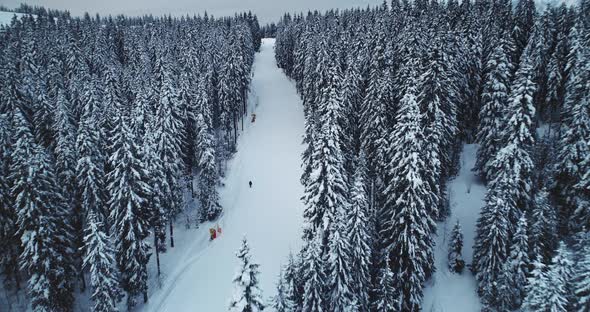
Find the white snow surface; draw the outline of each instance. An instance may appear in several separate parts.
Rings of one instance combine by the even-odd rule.
[[[474,167],[478,145],[474,144],[466,144],[463,149],[461,156],[461,168],[457,177],[449,181],[448,187],[451,209],[451,216],[444,222],[438,223],[438,234],[436,238],[435,255],[435,263],[437,270],[425,289],[424,294],[423,310],[429,312],[473,312],[481,310],[481,304],[476,292],[476,280],[467,266],[462,273],[458,274],[450,272],[447,265],[448,247],[450,236],[453,226],[458,218],[464,234],[463,257],[467,265],[472,264],[473,248],[477,218],[484,203],[484,199],[486,192],[486,188],[470,169]]]
[[[0,27],[10,25],[11,22],[15,14],[18,17],[25,15],[26,14],[16,13],[10,12],[0,11]]]
[[[152,284],[149,301],[142,309],[149,312],[160,311],[164,312],[201,311],[216,312],[227,311],[233,290],[232,280],[239,263],[236,253],[240,246],[242,237],[246,235],[250,246],[252,259],[261,265],[260,285],[265,299],[274,295],[281,265],[286,262],[289,251],[297,252],[301,246],[301,231],[303,208],[300,198],[303,194],[303,188],[300,183],[301,169],[302,138],[304,131],[304,119],[301,101],[293,84],[276,65],[274,54],[274,39],[263,39],[261,50],[255,57],[249,113],[256,113],[256,120],[253,124],[249,117],[238,144],[238,151],[228,165],[227,173],[221,193],[221,203],[225,211],[218,223],[223,232],[213,242],[209,241],[209,227],[214,224],[205,224],[197,230],[179,230],[177,247],[162,256],[163,276],[160,287]],[[156,274],[151,260],[150,274]],[[247,184],[250,180],[254,183],[251,189]]]

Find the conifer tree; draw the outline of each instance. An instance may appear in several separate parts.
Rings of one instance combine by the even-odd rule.
[[[561,134],[559,141],[555,167],[555,182],[553,192],[557,194],[560,206],[560,230],[565,233],[570,227],[577,231],[583,225],[585,217],[580,222],[573,215],[577,205],[579,191],[575,187],[582,179],[590,162],[585,161],[590,153],[590,149],[586,143],[590,135],[590,118],[588,106],[590,105],[585,84],[588,79],[588,66],[590,62],[584,49],[581,44],[581,37],[575,26],[571,32],[572,40],[567,68],[569,75],[566,85],[566,92],[564,108],[562,115],[563,120]]]
[[[400,108],[395,125],[391,134],[391,144],[387,169],[388,180],[393,182],[386,190],[386,200],[383,215],[385,219],[385,226],[382,232],[387,250],[391,250],[389,256],[391,268],[394,275],[394,287],[400,296],[402,310],[411,311],[418,311],[421,306],[423,285],[425,281],[434,271],[433,241],[431,233],[435,230],[436,226],[431,216],[436,214],[437,208],[426,206],[434,202],[427,199],[435,196],[430,189],[424,175],[426,167],[423,157],[424,138],[420,125],[420,114],[415,95],[415,87],[412,79],[408,85],[405,95],[400,103]]]
[[[278,312],[291,312],[295,311],[295,303],[292,299],[294,294],[293,293],[294,290],[288,280],[284,278],[283,270],[282,269],[279,276],[279,280],[277,284],[277,293],[273,299],[273,308]]]
[[[477,153],[476,169],[480,176],[486,180],[491,180],[493,173],[489,165],[501,147],[501,139],[499,135],[502,131],[504,126],[504,111],[508,102],[509,89],[511,66],[509,62],[503,45],[499,45],[494,51],[486,65],[488,73],[486,77],[486,81],[483,88],[482,99],[482,107],[479,117],[479,126],[476,140],[481,145]]]
[[[529,243],[531,250],[531,254],[534,258],[541,257],[540,259],[547,262],[551,259],[557,238],[557,222],[555,210],[549,203],[548,194],[546,190],[540,190],[535,196],[535,202],[532,210],[530,230]]]
[[[389,264],[389,260],[386,260],[385,265],[380,271],[376,286],[377,290],[377,297],[374,308],[375,308],[375,311],[384,312],[399,311],[399,302],[396,291],[394,288],[394,280],[395,278]]]
[[[244,237],[240,248],[237,254],[240,264],[233,281],[235,286],[233,298],[230,304],[229,311],[234,312],[251,312],[262,311],[266,308],[263,302],[261,291],[258,284],[259,273],[259,265],[253,262],[251,258],[249,246],[245,237]]]
[[[33,311],[50,311],[57,309],[70,310],[74,301],[71,277],[74,270],[72,266],[72,249],[70,237],[71,229],[67,220],[68,214],[64,208],[63,200],[58,189],[55,174],[47,155],[43,148],[36,144],[27,121],[20,110],[14,113],[15,131],[15,144],[11,157],[13,161],[11,165],[11,178],[13,182],[12,195],[15,199],[15,207],[18,217],[18,226],[22,247],[20,258],[21,268],[29,275],[28,286],[31,297]]]
[[[118,311],[117,304],[122,294],[121,293],[118,284],[115,256],[115,251],[109,236],[106,235],[104,231],[105,226],[98,220],[99,216],[93,211],[89,211],[86,226],[85,247],[86,253],[83,263],[84,267],[89,268],[91,276],[92,293],[91,300],[95,303],[90,309],[95,312],[113,312]]]
[[[342,217],[342,206],[337,213],[337,218],[333,225],[334,229],[331,232],[329,244],[329,249],[327,281],[327,290],[329,298],[329,311],[340,312],[349,311],[352,305],[358,304],[353,296],[351,285],[353,281],[351,266],[351,247],[349,239],[346,234],[344,227],[345,223]]]
[[[149,216],[146,210],[146,201],[150,191],[148,186],[145,182],[146,170],[141,160],[140,151],[132,131],[128,125],[124,115],[119,114],[116,121],[116,126],[113,130],[113,143],[117,147],[109,159],[113,166],[113,171],[108,174],[108,182],[110,216],[112,226],[111,231],[115,237],[117,255],[116,256],[117,262],[121,276],[121,288],[127,292],[127,305],[130,310],[136,302],[136,296],[143,293],[145,303],[147,299],[147,267],[149,246],[145,240],[149,234]]]
[[[18,273],[18,257],[20,241],[16,234],[17,230],[17,212],[14,205],[10,185],[10,175],[11,143],[12,140],[9,121],[8,114],[0,114],[0,249],[4,251],[0,253],[0,272],[4,274],[5,278],[5,286],[9,286],[9,283],[14,282],[17,289],[20,287],[20,283]]]
[[[463,233],[459,221],[458,219],[452,230],[451,235],[451,239],[449,243],[448,265],[450,270],[457,273],[461,273],[465,265],[462,254],[463,244]]]
[[[533,162],[530,155],[535,139],[535,125],[532,123],[535,116],[535,109],[532,102],[535,90],[535,86],[532,80],[532,69],[528,59],[524,57],[515,76],[515,80],[511,88],[511,92],[508,107],[506,111],[507,117],[502,140],[503,144],[507,144],[507,148],[515,152],[511,157],[515,157],[510,160],[518,170],[505,167],[505,169],[511,175],[514,182],[514,199],[520,209],[526,210],[530,207],[531,201]],[[491,168],[498,169],[492,163]],[[504,174],[496,171],[498,175]],[[511,154],[503,154],[507,156]],[[497,157],[494,162],[499,159]]]
[[[562,241],[560,244],[554,257],[547,273],[548,283],[547,291],[545,299],[545,307],[541,310],[558,311],[569,311],[572,307],[572,301],[573,289],[572,285],[573,269],[573,264],[570,253],[567,246]]]
[[[320,116],[320,132],[315,143],[312,158],[313,165],[309,183],[305,187],[304,201],[306,205],[304,215],[308,227],[313,234],[317,230],[321,231],[322,243],[326,247],[330,236],[329,232],[335,219],[337,208],[347,205],[345,171],[343,165],[343,159],[340,141],[342,130],[339,123],[341,119],[341,105],[339,90],[340,76],[337,68],[329,62],[322,66],[327,66],[325,76],[329,78],[324,87],[320,92],[319,112]]]
[[[105,207],[106,202],[105,198],[104,163],[103,152],[100,145],[102,132],[97,119],[96,104],[96,100],[94,90],[85,89],[89,93],[86,102],[79,124],[76,140],[76,148],[78,156],[76,167],[76,177],[77,187],[80,193],[80,197],[81,208],[84,214],[93,211],[105,221],[108,216],[108,211]]]
[[[528,245],[529,241],[526,229],[527,227],[527,221],[523,213],[517,224],[516,231],[513,236],[510,248],[510,253],[504,266],[503,277],[500,283],[501,287],[502,308],[506,310],[513,310],[518,309],[521,305],[526,293],[527,278],[529,269]]]
[[[484,308],[492,309],[499,307],[499,290],[497,286],[499,282],[503,268],[503,264],[508,257],[509,222],[507,214],[508,207],[513,205],[509,199],[505,199],[499,191],[491,188],[486,196],[486,204],[482,209],[480,216],[477,221],[476,233],[472,266],[478,283],[478,293],[482,299]]]
[[[576,264],[573,278],[573,285],[576,303],[575,304],[575,311],[584,312],[590,311],[590,244],[588,239],[586,239],[585,244],[581,250],[579,251],[580,259]]]
[[[363,154],[357,158],[355,173],[353,179],[353,185],[351,189],[351,207],[346,212],[346,226],[348,230],[347,236],[351,249],[351,270],[352,274],[351,289],[359,307],[359,311],[366,311],[369,307],[369,292],[371,280],[370,269],[372,262],[371,258],[373,241],[370,232],[369,204],[365,187],[365,177],[366,167]]]
[[[322,258],[322,240],[319,232],[309,243],[305,257],[303,260],[306,271],[303,298],[302,312],[318,312],[327,311],[326,307],[327,301],[325,297],[326,285],[326,280],[324,263],[325,259]]]
[[[533,263],[533,270],[531,271],[531,275],[528,279],[527,294],[523,303],[522,309],[525,311],[546,311],[544,309],[547,299],[549,284],[548,274],[546,265],[541,260],[539,256]]]
[[[219,203],[219,197],[217,188],[218,180],[218,174],[214,147],[213,136],[203,114],[197,114],[197,148],[199,152],[198,163],[200,169],[199,182],[199,187],[200,193],[199,195],[201,211],[201,222],[206,220],[211,221],[215,220],[221,212],[221,207]]]
[[[160,186],[162,205],[165,209],[169,223],[170,235],[170,247],[174,247],[173,230],[173,223],[175,216],[182,210],[182,190],[181,186],[182,162],[181,143],[185,135],[183,131],[175,82],[167,60],[165,60],[162,76],[162,80],[155,120],[156,146],[156,152],[162,161],[163,173],[163,180]]]

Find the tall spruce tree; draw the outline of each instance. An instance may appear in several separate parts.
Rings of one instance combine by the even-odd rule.
[[[261,290],[258,285],[259,271],[259,264],[254,263],[251,258],[249,246],[245,237],[244,237],[240,248],[237,254],[240,264],[233,280],[235,286],[233,298],[230,303],[229,311],[234,312],[253,312],[262,311],[266,308],[262,298]]]
[[[506,260],[508,255],[509,223],[507,212],[513,204],[510,199],[506,199],[502,193],[503,190],[490,189],[486,197],[486,202],[477,221],[472,268],[473,268],[478,285],[478,293],[482,299],[484,309],[493,309],[499,307],[499,291],[498,286],[503,269],[503,264]]]
[[[402,99],[394,128],[391,134],[391,145],[388,155],[387,174],[392,184],[388,186],[385,193],[386,201],[382,214],[385,219],[385,226],[382,232],[387,248],[391,252],[387,255],[394,277],[394,287],[401,301],[402,310],[411,311],[418,311],[421,307],[423,286],[425,281],[434,271],[433,240],[431,235],[436,226],[432,218],[437,207],[428,207],[434,202],[428,199],[436,196],[432,192],[425,176],[426,166],[423,153],[424,143],[424,138],[420,123],[421,118],[416,96],[414,80],[411,80],[407,86],[406,93]]]
[[[147,264],[149,257],[149,246],[145,240],[149,234],[149,215],[146,208],[146,201],[151,191],[145,182],[146,170],[142,161],[138,144],[127,122],[125,114],[118,114],[113,132],[113,144],[117,147],[110,157],[110,161],[113,165],[113,171],[108,174],[109,208],[110,208],[111,230],[115,237],[117,255],[116,256],[117,262],[121,276],[121,288],[127,292],[127,305],[129,309],[133,308],[137,302],[135,297],[139,294],[143,294],[145,303],[147,299]]]
[[[497,46],[486,65],[487,74],[482,95],[482,108],[479,115],[479,125],[477,135],[477,141],[480,145],[477,155],[477,159],[475,167],[480,176],[486,180],[490,180],[493,175],[490,165],[496,154],[501,147],[501,141],[500,134],[504,128],[504,112],[507,106],[508,101],[511,65],[506,54],[504,45]]]
[[[465,265],[462,254],[463,244],[463,233],[458,219],[452,230],[451,235],[451,239],[449,243],[448,265],[450,270],[457,273],[461,273]]]
[[[356,168],[352,183],[350,204],[350,208],[346,212],[346,226],[348,230],[347,238],[351,247],[350,263],[352,275],[351,287],[354,299],[358,302],[359,311],[368,311],[369,307],[369,292],[371,285],[372,248],[373,240],[370,230],[370,215],[371,213],[367,196],[365,175],[366,167],[363,154],[356,161]]]
[[[74,271],[72,260],[73,251],[71,238],[72,232],[70,225],[67,221],[69,215],[59,191],[54,170],[44,149],[35,143],[28,122],[20,111],[14,112],[15,136],[15,145],[12,153],[11,178],[13,182],[12,195],[15,199],[15,208],[18,218],[18,224],[22,247],[20,258],[20,267],[29,275],[28,286],[31,297],[33,311],[71,310],[74,299],[71,275]]]
[[[86,254],[83,262],[83,266],[89,269],[91,277],[92,294],[91,299],[95,304],[90,308],[94,312],[113,312],[118,311],[117,304],[122,296],[118,284],[117,271],[115,257],[115,251],[112,245],[111,238],[104,233],[105,227],[99,219],[99,215],[94,211],[89,211],[86,226],[85,246]]]

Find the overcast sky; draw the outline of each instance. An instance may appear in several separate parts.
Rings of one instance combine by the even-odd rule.
[[[168,14],[177,15],[188,14],[192,15],[206,11],[216,16],[232,15],[236,12],[251,10],[256,13],[261,24],[278,20],[284,12],[298,12],[316,9],[321,10],[336,8],[365,7],[369,5],[373,6],[381,3],[383,0],[0,0],[0,4],[4,5],[10,8],[18,7],[23,2],[33,5],[41,5],[49,8],[69,10],[74,15],[81,15],[87,11],[92,14],[97,13],[104,15],[112,14],[141,15],[150,13],[156,15]]]

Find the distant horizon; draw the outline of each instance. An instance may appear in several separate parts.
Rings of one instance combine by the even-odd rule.
[[[103,0],[99,2],[88,0],[35,0],[31,1],[11,0],[2,0],[2,5],[10,9],[15,9],[23,3],[33,6],[42,6],[49,9],[67,10],[74,16],[82,16],[87,12],[91,15],[98,14],[102,16],[117,15],[139,16],[148,15],[161,16],[165,15],[180,16],[202,15],[206,12],[217,17],[232,16],[237,13],[250,11],[257,16],[261,25],[278,21],[286,13],[294,13],[311,11],[315,10],[322,11],[333,9],[342,9],[360,7],[375,6],[381,4],[383,0],[300,0],[296,1],[288,0],[166,0]]]
[[[99,2],[90,0],[34,0],[30,1],[14,0],[3,0],[2,5],[10,9],[15,9],[23,3],[33,6],[42,6],[49,9],[67,10],[74,16],[83,16],[86,12],[92,15],[98,14],[102,16],[116,15],[139,16],[148,15],[161,16],[165,15],[180,16],[202,15],[206,12],[217,17],[232,16],[237,13],[250,11],[257,16],[261,25],[278,21],[286,13],[303,13],[316,10],[323,11],[334,9],[345,9],[380,5],[382,0],[258,0],[143,0],[103,0]],[[555,0],[551,1],[537,0],[537,4],[544,6],[548,3],[556,4],[564,2],[569,5],[579,2],[575,0]]]

